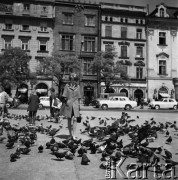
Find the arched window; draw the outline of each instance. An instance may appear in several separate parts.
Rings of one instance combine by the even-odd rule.
[[[108,17],[105,17],[105,21],[108,21]]]
[[[113,18],[111,16],[110,19],[111,23],[113,20]]]
[[[160,8],[160,17],[164,17],[164,9],[162,8]]]

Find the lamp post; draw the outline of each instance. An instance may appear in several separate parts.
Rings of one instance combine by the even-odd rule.
[[[81,41],[80,49],[79,60],[80,58],[81,71],[79,84],[80,86],[81,82],[81,81],[83,77],[83,63],[81,55],[82,55],[82,48],[84,43],[85,42]]]

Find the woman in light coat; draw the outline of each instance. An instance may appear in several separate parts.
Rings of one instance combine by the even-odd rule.
[[[71,73],[69,77],[70,82],[65,85],[63,95],[62,95],[64,99],[63,102],[63,104],[60,111],[60,114],[66,116],[64,117],[68,118],[68,127],[70,136],[73,136],[74,140],[76,137],[76,133],[77,117],[79,117],[80,116],[79,111],[79,102],[81,98],[80,90],[80,86],[77,83],[78,79],[79,79],[77,75],[75,73]],[[72,125],[73,123],[73,127],[72,129]]]

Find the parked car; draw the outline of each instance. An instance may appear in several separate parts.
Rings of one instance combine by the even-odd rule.
[[[50,97],[44,96],[42,96],[38,99],[40,99],[39,108],[42,109],[44,107],[49,108],[50,106]],[[56,98],[58,102],[58,106],[59,110],[62,104],[62,102],[57,98]]]
[[[163,98],[162,100],[158,101],[153,101],[149,103],[149,108],[150,106],[153,110],[153,108],[157,110],[161,108],[166,109],[171,109],[171,108],[175,110],[177,110],[178,106],[178,103],[175,99],[171,98]]]
[[[96,107],[101,108],[104,110],[108,109],[109,108],[124,108],[125,110],[129,110],[133,108],[137,107],[137,102],[135,101],[130,100],[128,97],[120,96],[112,96],[114,97],[109,97],[109,99],[98,99],[96,103]]]

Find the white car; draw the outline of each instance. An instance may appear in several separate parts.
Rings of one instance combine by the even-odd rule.
[[[175,99],[171,98],[164,98],[160,101],[153,101],[149,103],[149,107],[153,108],[158,110],[158,109],[162,108],[163,109],[171,109],[171,108],[175,110],[177,110],[178,106],[178,103]]]
[[[42,109],[44,107],[48,107],[46,108],[50,107],[50,97],[44,96],[42,96],[38,99],[40,99],[39,108]],[[59,110],[62,104],[62,102],[57,98],[56,98],[58,102],[58,106]]]
[[[137,102],[135,101],[131,101],[128,97],[120,96],[114,96],[112,97],[108,98],[110,99],[98,99],[97,102],[97,107],[101,107],[104,111],[105,110],[109,108],[124,108],[125,110],[129,110],[133,108],[137,107]]]

